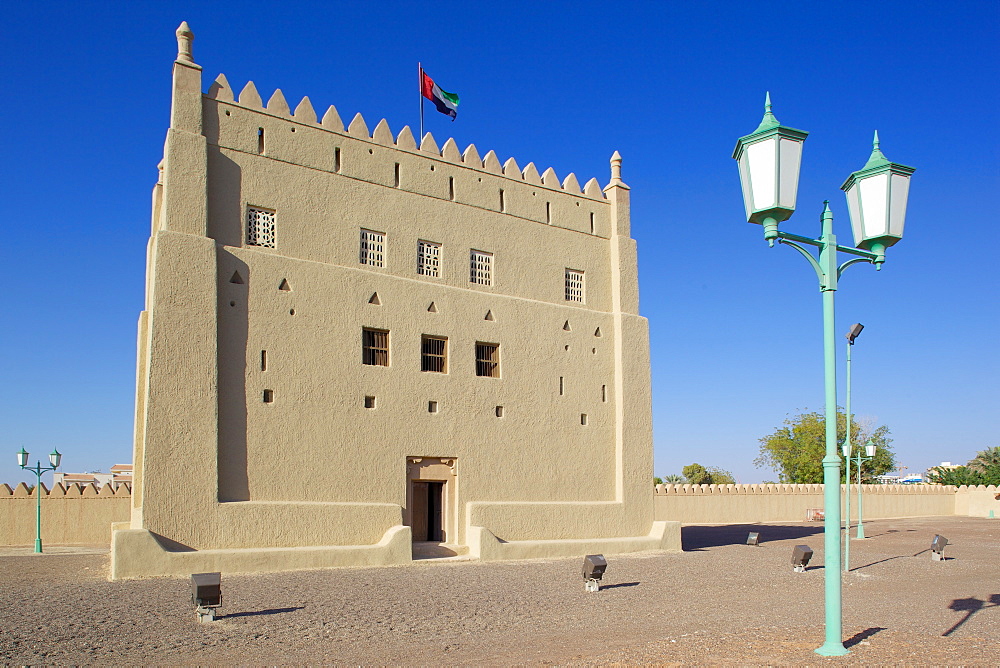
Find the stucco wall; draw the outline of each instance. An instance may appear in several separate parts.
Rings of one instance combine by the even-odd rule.
[[[796,522],[806,521],[808,509],[823,509],[823,485],[657,485],[654,494],[655,515],[657,520],[679,520],[686,524],[711,524],[773,522],[785,521]],[[923,485],[863,485],[863,518],[912,517],[963,514],[968,512],[956,512],[956,488],[951,486]],[[851,517],[857,518],[857,486],[851,485]]]
[[[43,545],[109,545],[111,538],[111,526],[113,522],[127,522],[129,518],[131,497],[128,487],[122,484],[115,492],[109,484],[99,490],[92,484],[82,488],[75,484],[66,489],[58,484],[51,491],[42,486],[41,511],[41,534]],[[0,484],[0,546],[29,546],[34,544],[36,533],[36,499],[34,489],[29,493],[25,483],[20,483],[14,490],[5,484]]]
[[[991,510],[994,518],[1000,518],[1000,489],[996,486],[981,486],[969,487],[963,486],[959,488],[956,494],[956,514],[974,517],[989,517]]]

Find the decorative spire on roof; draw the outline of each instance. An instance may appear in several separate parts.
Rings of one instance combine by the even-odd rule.
[[[872,152],[867,162],[862,169],[877,167],[889,164],[888,160],[880,150],[880,142],[878,133],[876,129],[874,135]]]
[[[194,36],[187,22],[183,21],[177,29],[176,34],[178,45],[178,52],[176,60],[184,62],[194,63],[192,48],[192,44]]]
[[[766,94],[765,105],[765,113],[761,122],[757,129],[753,132],[755,133],[774,128],[779,126],[781,124],[772,112],[772,104],[770,98],[769,90]]]

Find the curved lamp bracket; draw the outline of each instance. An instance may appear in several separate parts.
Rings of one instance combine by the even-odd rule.
[[[846,268],[854,264],[865,262],[866,263],[875,263],[872,259],[860,257],[858,258],[854,258],[843,263],[839,266],[837,270],[837,275],[839,279],[842,276]]]
[[[811,253],[797,243],[779,237],[778,242],[790,246],[799,252],[809,261],[816,273],[821,285],[825,287],[826,283],[826,276],[821,266]]]

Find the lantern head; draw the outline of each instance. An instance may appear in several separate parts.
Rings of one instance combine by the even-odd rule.
[[[752,134],[739,138],[732,157],[738,161],[746,213],[748,222],[762,224],[767,217],[773,219],[776,224],[788,219],[795,210],[803,141],[809,133],[781,125],[772,112],[769,92],[766,98],[764,118],[758,128]],[[775,226],[773,236],[768,237],[765,229],[765,238],[772,239],[777,237]]]
[[[879,138],[876,130],[871,156],[862,169],[852,173],[841,187],[846,195],[856,247],[879,253],[902,238],[908,196],[909,180],[915,168],[891,162],[884,156],[879,147]]]

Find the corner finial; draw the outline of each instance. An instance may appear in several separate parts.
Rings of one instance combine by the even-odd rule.
[[[621,168],[622,158],[619,152],[616,150],[612,156],[610,161],[611,169],[611,183],[621,183]]]
[[[765,101],[765,112],[762,120],[755,132],[759,132],[777,127],[781,124],[772,112],[772,105],[769,92],[767,90]]]
[[[178,51],[176,60],[179,61],[194,63],[192,49],[192,44],[194,36],[187,22],[183,21],[177,29],[176,34],[178,46]]]
[[[877,129],[874,134],[872,153],[869,158],[863,169],[888,164],[889,162],[880,149],[880,141]]]

